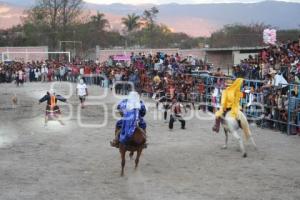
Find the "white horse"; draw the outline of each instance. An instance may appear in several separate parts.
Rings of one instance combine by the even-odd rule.
[[[225,135],[225,146],[224,144],[223,149],[227,149],[228,139],[228,134],[229,132],[233,134],[233,135],[239,142],[243,157],[247,157],[247,154],[245,148],[244,141],[246,141],[250,139],[256,150],[257,148],[255,142],[251,134],[250,127],[249,129],[249,124],[245,115],[243,112],[239,111],[236,119],[231,116],[231,111],[230,111],[226,113],[225,117],[222,118],[222,122],[221,123],[224,129]],[[243,134],[239,135],[237,131],[241,128],[243,130]]]

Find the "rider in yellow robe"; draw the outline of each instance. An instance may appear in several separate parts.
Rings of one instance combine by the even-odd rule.
[[[240,110],[240,100],[242,96],[241,87],[243,83],[243,79],[241,78],[237,78],[233,83],[233,84],[226,88],[222,93],[221,103],[220,110],[216,112],[216,119],[215,124],[212,131],[219,132],[221,120],[221,118],[227,111],[231,110],[231,113],[232,117],[236,118],[239,110]]]

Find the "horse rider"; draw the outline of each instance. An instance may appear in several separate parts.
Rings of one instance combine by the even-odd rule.
[[[176,120],[180,121],[181,123],[181,129],[185,129],[185,125],[186,123],[182,116],[182,110],[184,107],[185,111],[186,112],[187,112],[185,108],[181,103],[177,101],[175,97],[172,99],[171,112],[169,124],[169,129],[171,130],[173,129],[173,125]]]
[[[146,108],[142,100],[140,100],[139,94],[135,91],[131,91],[126,99],[122,100],[118,105],[117,108],[120,113],[122,117],[122,119],[118,120],[116,124],[115,133],[115,139],[112,141],[110,143],[112,147],[117,147],[118,149],[120,141],[123,145],[124,144],[130,140],[132,135],[133,135],[136,128],[141,128],[145,133],[146,131],[146,123],[143,118],[146,114]]]
[[[60,109],[57,104],[57,102],[58,100],[63,102],[67,102],[67,99],[63,97],[60,95],[55,94],[54,90],[51,90],[47,92],[45,96],[44,96],[39,100],[39,104],[45,101],[47,101],[45,117],[45,126],[47,126],[48,118],[48,117],[53,116],[57,118],[59,117],[61,113]],[[58,120],[61,124],[63,124],[62,121]]]
[[[241,88],[243,84],[243,80],[242,78],[238,78],[231,84],[227,84],[229,85],[222,93],[221,101],[221,105],[219,111],[217,111],[215,115],[216,115],[215,124],[212,129],[214,132],[218,133],[220,129],[221,118],[225,116],[225,114],[229,111],[231,111],[232,117],[237,118],[238,111],[240,110],[240,100],[242,96]]]

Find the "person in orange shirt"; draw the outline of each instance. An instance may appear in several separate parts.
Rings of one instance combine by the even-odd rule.
[[[45,118],[45,126],[47,126],[47,121],[48,123],[49,118],[56,119],[63,125],[65,124],[59,119],[59,118],[61,114],[60,108],[58,107],[57,102],[58,100],[63,102],[67,102],[67,99],[63,97],[60,95],[54,94],[56,93],[52,90],[51,89],[48,93],[39,100],[39,104],[43,102],[47,101],[46,111]]]

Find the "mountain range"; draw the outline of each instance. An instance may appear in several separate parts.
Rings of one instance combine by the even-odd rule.
[[[275,1],[263,1],[265,2],[251,3],[229,3],[207,4],[178,4],[174,3],[170,4],[155,5],[159,9],[159,12],[157,21],[166,25],[176,32],[184,32],[192,36],[208,36],[214,31],[227,24],[232,24],[236,23],[241,24],[262,23],[270,25],[279,29],[294,29],[300,27],[300,3],[296,3]],[[121,30],[121,18],[130,13],[135,13],[141,15],[145,9],[151,8],[154,5],[150,4],[135,5],[123,4],[111,4],[109,5],[85,3],[84,7],[85,13],[93,14],[97,11],[103,12],[110,22],[112,29]],[[20,23],[20,16],[24,16],[24,10],[29,8],[34,5],[35,0],[0,0],[0,28],[7,28]]]

